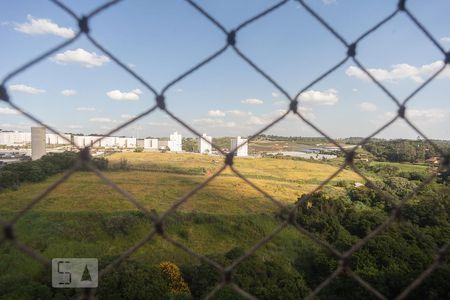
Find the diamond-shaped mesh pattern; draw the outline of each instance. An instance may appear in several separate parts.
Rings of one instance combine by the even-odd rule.
[[[196,136],[203,138],[198,132],[168,109],[166,105],[170,100],[165,98],[165,93],[177,83],[189,76],[227,51],[232,51],[269,82],[290,101],[288,109],[278,118],[248,138],[247,143],[284,119],[289,113],[293,113],[330,142],[337,146],[346,158],[342,166],[314,190],[291,207],[287,207],[250,181],[233,164],[233,155],[238,149],[232,149],[227,155],[215,144],[211,145],[225,157],[223,166],[207,179],[179,199],[166,211],[159,216],[150,211],[128,192],[117,185],[91,163],[90,151],[89,147],[82,149],[73,144],[80,152],[78,163],[71,169],[65,172],[58,180],[34,197],[32,201],[8,222],[0,220],[4,234],[0,240],[0,244],[9,241],[26,254],[46,265],[50,265],[50,260],[21,242],[15,231],[16,222],[82,166],[86,166],[103,181],[126,198],[139,209],[150,217],[154,226],[145,238],[123,253],[114,261],[100,271],[99,278],[109,272],[157,235],[189,254],[214,267],[222,274],[222,280],[205,298],[210,299],[223,287],[227,285],[243,297],[250,299],[256,298],[233,282],[232,273],[238,265],[275,237],[288,226],[295,228],[314,242],[335,255],[339,262],[337,269],[308,295],[307,299],[313,298],[339,275],[347,275],[377,298],[386,299],[384,295],[350,269],[348,262],[352,255],[368,242],[398,219],[402,208],[406,202],[433,180],[436,175],[432,175],[419,186],[396,203],[389,218],[343,253],[334,248],[326,242],[319,239],[295,221],[298,207],[339,174],[344,168],[349,167],[366,180],[369,186],[387,201],[391,201],[388,195],[379,190],[355,165],[353,160],[356,148],[365,144],[373,137],[391,125],[398,119],[402,119],[441,155],[441,169],[449,168],[449,154],[445,153],[404,115],[409,101],[439,75],[450,62],[450,56],[408,8],[405,0],[400,0],[395,10],[350,43],[310,7],[305,1],[297,0],[301,8],[305,10],[312,16],[341,43],[346,47],[347,51],[339,62],[303,88],[295,95],[290,95],[282,86],[241,51],[238,46],[239,34],[245,27],[250,26],[289,2],[289,0],[281,1],[238,25],[232,30],[227,29],[198,4],[191,0],[184,0],[202,17],[206,18],[223,34],[224,44],[218,50],[165,85],[160,92],[142,77],[130,68],[111,52],[99,43],[90,33],[89,27],[90,21],[102,12],[124,0],[110,1],[100,6],[85,16],[78,16],[69,7],[57,0],[50,1],[76,20],[79,26],[79,30],[74,37],[40,55],[9,73],[2,81],[0,87],[0,99],[33,121],[45,127],[52,132],[67,140],[65,136],[35,116],[25,108],[19,107],[9,95],[6,85],[11,79],[63,48],[73,43],[83,35],[96,47],[108,56],[127,73],[141,83],[155,95],[155,105],[105,134],[110,135],[159,109]],[[205,256],[195,252],[169,236],[164,227],[167,217],[218,176],[227,168],[279,207],[285,217],[283,222],[268,235],[256,243],[241,257],[228,266],[222,266]],[[357,146],[350,150],[342,148],[337,142],[309,120],[297,109],[299,96],[314,85],[332,73],[350,59],[399,107],[396,116],[360,142]],[[442,54],[443,66],[404,99],[398,99],[364,67],[357,56],[357,47],[370,35],[400,14],[406,15],[412,22]],[[450,247],[450,241],[436,253],[436,257],[432,264],[404,289],[396,298],[401,299],[405,298],[435,270],[442,265]],[[79,298],[89,298],[93,296],[91,289],[85,289]]]

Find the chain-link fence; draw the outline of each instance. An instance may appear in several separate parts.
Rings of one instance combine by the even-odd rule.
[[[96,47],[104,53],[126,72],[145,86],[155,97],[154,105],[135,117],[117,127],[103,136],[109,136],[159,109],[182,126],[198,137],[204,139],[195,129],[170,111],[166,105],[169,101],[164,94],[176,84],[228,51],[232,51],[269,82],[290,101],[287,110],[279,117],[247,139],[248,143],[285,118],[288,114],[293,113],[340,150],[345,156],[345,160],[338,170],[292,207],[288,207],[254,184],[233,165],[233,158],[237,148],[226,153],[216,145],[211,145],[225,157],[223,166],[203,182],[179,199],[166,211],[159,215],[150,211],[128,192],[117,185],[91,163],[90,148],[81,148],[71,142],[79,151],[79,158],[77,164],[62,175],[59,179],[33,198],[31,202],[9,221],[0,220],[3,227],[3,236],[0,240],[0,244],[9,241],[26,254],[48,266],[51,261],[22,242],[15,232],[15,224],[29,211],[82,166],[86,166],[104,182],[125,197],[135,206],[149,216],[154,224],[153,228],[145,238],[124,252],[99,272],[99,279],[129,257],[145,244],[158,235],[170,243],[215,268],[222,275],[222,279],[206,298],[212,298],[223,286],[228,286],[245,298],[254,299],[256,298],[233,282],[233,272],[239,264],[277,236],[286,227],[291,226],[334,255],[340,261],[337,269],[308,295],[308,299],[313,298],[338,276],[343,274],[351,278],[377,298],[386,299],[386,297],[348,267],[351,256],[373,238],[399,219],[403,205],[433,180],[436,174],[432,174],[415,189],[402,198],[400,202],[394,202],[389,195],[381,190],[355,166],[354,161],[356,148],[364,145],[373,137],[390,126],[398,119],[402,119],[441,155],[441,170],[448,170],[450,163],[450,155],[442,150],[408,119],[405,113],[409,101],[439,75],[450,62],[450,53],[445,51],[432,35],[408,8],[406,0],[399,0],[396,9],[353,41],[349,42],[323,18],[304,1],[297,0],[298,4],[312,16],[344,46],[347,50],[342,59],[331,68],[298,91],[297,95],[291,95],[277,81],[264,71],[238,48],[239,34],[242,30],[287,4],[289,0],[281,1],[238,25],[232,31],[226,28],[198,4],[191,0],[184,0],[202,17],[206,18],[223,34],[224,44],[220,49],[169,82],[159,91],[102,45],[90,33],[90,21],[102,12],[119,3],[121,0],[109,1],[86,15],[79,16],[69,7],[57,0],[50,1],[76,20],[79,26],[79,30],[74,37],[40,55],[9,73],[1,82],[0,91],[0,99],[11,107],[19,111],[25,116],[66,140],[65,136],[39,119],[25,108],[19,107],[9,95],[6,84],[13,78],[59,50],[73,43],[83,35]],[[276,204],[284,216],[284,221],[268,235],[256,243],[240,257],[227,266],[223,266],[205,256],[195,252],[168,235],[165,229],[165,220],[181,205],[206,186],[227,168],[266,198]],[[300,95],[332,73],[345,63],[351,60],[398,106],[397,115],[365,138],[352,149],[345,149],[337,142],[304,116],[298,108]],[[346,251],[342,253],[301,226],[296,221],[296,216],[299,206],[328,183],[348,166],[366,181],[366,185],[372,189],[381,197],[393,205],[392,213],[385,221]],[[406,15],[442,55],[442,67],[404,99],[398,99],[364,67],[357,54],[358,47],[369,36],[400,14]],[[443,263],[450,246],[449,241],[437,253],[434,261],[395,298],[404,299]],[[79,298],[90,298],[93,294],[92,289],[85,289]]]

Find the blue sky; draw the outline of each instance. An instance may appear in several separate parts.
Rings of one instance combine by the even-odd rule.
[[[155,104],[153,94],[119,67],[86,39],[82,38],[9,81],[7,87],[15,103],[63,132],[104,133]],[[225,45],[225,35],[183,0],[147,1],[129,0],[124,1],[95,17],[90,24],[92,36],[145,79],[158,91],[173,79]],[[257,131],[285,111],[289,102],[273,85],[258,74],[229,48],[223,55],[168,90],[166,96],[168,108],[196,129],[214,136],[247,135]],[[248,26],[237,34],[237,46],[293,96],[325,71],[345,57],[346,49],[296,2],[292,1],[280,9]],[[300,111],[317,126],[333,137],[367,136],[391,118],[397,106],[349,61],[325,79],[312,87],[300,98]],[[442,55],[404,14],[398,14],[393,20],[361,42],[357,49],[357,57],[391,92],[402,100],[439,68]],[[3,45],[0,49],[0,73],[1,77],[30,59],[71,37],[77,29],[77,25],[69,15],[48,1],[14,1],[0,0],[0,34]],[[397,1],[309,0],[309,4],[348,41],[352,41],[395,9]],[[408,103],[408,114],[411,120],[431,138],[450,139],[450,70],[446,71]],[[444,0],[422,1],[407,1],[408,7],[446,50],[450,49],[450,2]],[[278,1],[196,1],[229,30]],[[119,134],[145,136],[165,136],[175,129],[188,136],[188,131],[170,119],[163,113],[157,112],[134,123]],[[292,114],[267,133],[300,136],[318,136],[316,132]],[[0,103],[0,129],[29,131],[32,122]],[[418,135],[400,121],[377,136],[388,138],[414,138]],[[63,1],[78,14],[86,14],[104,1]]]

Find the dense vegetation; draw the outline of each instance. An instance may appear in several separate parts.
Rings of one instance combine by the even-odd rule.
[[[355,178],[349,172],[331,182],[331,193],[317,192],[308,199],[302,194],[293,194],[308,182],[330,175],[334,169],[326,164],[261,158],[257,165],[252,159],[235,160],[237,168],[272,195],[284,200],[286,192],[296,200],[302,200],[295,221],[315,236],[343,252],[347,250],[388,218],[396,204],[430,176],[427,166],[408,164],[358,162],[358,168],[373,180],[380,193],[367,186],[354,186]],[[153,224],[145,214],[132,210],[128,204],[111,192],[107,194],[90,173],[83,172],[82,177],[74,176],[60,192],[56,191],[37,208],[25,216],[18,225],[17,231],[21,241],[48,257],[99,257],[101,268],[144,237]],[[450,241],[450,186],[445,172],[424,188],[404,205],[399,220],[387,228],[351,256],[348,266],[388,298],[394,298],[433,262],[437,250]],[[253,245],[272,231],[286,216],[268,206],[268,201],[226,172],[167,219],[165,230],[170,236],[197,252],[205,255],[224,266],[229,265]],[[208,294],[222,279],[219,273],[210,265],[194,259],[161,239],[152,241],[102,279],[96,292],[98,299],[200,299]],[[260,299],[298,299],[307,295],[338,267],[338,259],[292,227],[287,227],[271,242],[238,265],[231,278],[238,286]],[[176,198],[204,180],[205,176],[221,164],[210,157],[199,155],[152,154],[153,160],[149,162],[147,153],[129,153],[123,157],[119,154],[111,156],[109,167],[118,165],[117,170],[108,170],[106,174],[156,212],[164,211]],[[24,255],[19,255],[14,246],[7,244],[0,246],[0,269],[16,270],[0,274],[0,299],[64,299],[75,297],[76,290],[51,289],[48,271]],[[77,154],[46,155],[42,160],[33,162],[45,177],[29,177],[31,165],[6,167],[0,171],[20,174],[18,183],[40,181],[71,166]],[[449,254],[443,260],[444,268],[439,268],[410,295],[409,299],[448,299],[450,289]],[[375,297],[343,273],[319,294],[319,299],[371,299]],[[10,209],[0,211],[0,219],[7,219],[29,199],[28,195],[20,191],[7,193],[0,201]],[[225,287],[216,295],[216,299],[241,299],[230,287]],[[33,191],[40,191],[37,183],[25,186]],[[131,171],[140,166],[143,171]],[[201,172],[189,172],[199,167]],[[294,189],[284,189],[293,183]]]
[[[402,211],[402,218],[369,242],[352,256],[349,263],[350,268],[389,298],[395,297],[424,270],[431,264],[438,249],[446,244],[450,235],[450,187],[434,184],[420,193],[418,197],[407,203]],[[391,202],[375,193],[370,189],[364,188],[349,188],[346,196],[335,199],[328,198],[319,193],[301,206],[297,221],[320,238],[327,241],[337,249],[343,251],[348,249],[380,224],[386,220],[390,213]],[[305,257],[300,256],[296,263],[298,270],[308,270],[307,283],[311,286],[316,286],[337,268],[336,260],[323,252]],[[411,299],[446,299],[450,290],[450,273],[439,268],[429,279],[412,294]],[[320,295],[322,299],[358,299],[370,297],[366,291],[347,277],[340,277]],[[383,190],[394,194],[393,202],[405,194],[405,187],[409,192],[412,187],[399,186],[395,188],[388,186],[389,178],[383,182]],[[344,289],[346,296],[339,296]],[[446,263],[450,261],[447,256]]]
[[[76,153],[67,151],[62,153],[50,153],[35,161],[27,161],[10,164],[3,166],[0,170],[0,190],[9,188],[12,189],[17,189],[21,183],[28,182],[39,182],[44,180],[50,176],[57,174],[74,166],[78,158],[78,154]],[[103,158],[93,158],[94,165],[103,170],[107,168],[107,160]]]
[[[395,297],[424,270],[431,264],[438,249],[448,242],[450,234],[450,187],[434,183],[405,205],[400,222],[395,223],[371,240],[351,257],[349,264],[351,269],[389,298]],[[260,299],[297,299],[306,295],[332,273],[338,266],[338,260],[322,248],[303,238],[294,243],[291,236],[274,241],[278,251],[276,255],[262,255],[258,252],[239,264],[232,276],[233,282]],[[149,251],[156,262],[150,263],[143,257],[130,259],[101,280],[97,295],[99,299],[147,299],[151,295],[153,299],[200,299],[208,294],[222,279],[216,270],[206,263],[186,260],[175,263],[162,262],[164,254]],[[300,206],[297,218],[299,224],[340,251],[345,251],[386,219],[390,212],[390,203],[366,187],[347,187],[344,195],[333,198],[319,192]],[[265,230],[264,218],[283,219],[283,215],[264,216],[249,222],[241,218],[219,218],[211,215],[191,214],[177,214],[168,220],[167,227],[172,236],[177,236],[186,242],[193,238],[187,227],[204,224],[211,229],[217,226],[231,235],[253,234],[260,232],[262,237],[269,232]],[[54,290],[48,287],[49,282],[45,272],[39,272],[33,280],[25,280],[19,283],[19,279],[12,274],[0,276],[0,290],[5,292],[5,299],[61,299],[74,296],[74,290]],[[118,216],[103,217],[99,226],[115,239],[126,238],[140,226],[148,228],[151,224],[143,213],[128,213]],[[444,269],[437,269],[428,279],[412,293],[410,299],[447,299],[450,288],[450,274]],[[319,299],[372,299],[372,295],[347,276],[341,275],[319,294]],[[248,246],[237,247],[207,255],[212,259],[226,267],[245,252]],[[227,287],[218,292],[216,299],[241,299],[234,291]],[[394,200],[400,198],[404,191],[386,185],[382,190],[394,192]],[[100,257],[101,266],[105,266],[115,257]],[[443,263],[450,263],[448,256]],[[2,251],[10,253],[9,248]],[[241,225],[230,225],[237,222]],[[409,182],[414,185],[419,182]]]
[[[422,162],[430,157],[440,156],[440,154],[434,146],[423,140],[394,140],[390,141],[382,140],[373,140],[375,141],[370,141],[362,147],[373,155],[375,159],[379,161],[400,162],[408,162],[412,163],[417,162]],[[444,153],[448,152],[450,148],[450,143],[443,141],[435,141],[434,143],[438,145]]]
[[[323,137],[303,137],[293,136],[285,137],[287,136],[268,135],[262,134],[258,136],[256,140],[280,141],[284,141],[295,142],[302,144],[315,145],[321,143],[328,143],[327,139]]]

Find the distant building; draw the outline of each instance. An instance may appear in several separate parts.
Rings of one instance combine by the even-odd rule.
[[[212,138],[211,136],[207,136],[205,132],[202,137],[204,138],[199,138],[199,152],[202,154],[211,154],[212,150],[212,144],[211,146]]]
[[[100,136],[84,136],[84,147],[90,147],[95,148],[102,147],[102,139],[101,141],[97,141],[102,137]]]
[[[173,132],[175,133],[171,134],[168,142],[168,146],[170,150],[170,151],[177,152],[181,152],[182,150],[182,135],[177,132]]]
[[[158,143],[158,139],[147,138],[145,139],[144,140],[144,150],[147,151],[153,151],[157,150],[159,146]]]
[[[80,148],[88,147],[95,148],[137,148],[137,138],[92,135],[85,135],[63,134],[60,135],[52,133],[44,134],[44,144],[49,145],[69,145],[70,141]],[[0,145],[14,147],[24,147],[30,144],[32,140],[32,133],[28,132],[0,131]]]
[[[112,148],[116,146],[116,137],[106,136],[101,140],[101,143],[102,147],[108,148]]]
[[[30,143],[31,141],[31,134],[28,132],[21,132],[5,131],[1,131],[0,134],[0,145],[11,146],[25,146],[25,145]]]
[[[236,137],[238,138],[232,138],[231,141],[230,151],[234,150],[234,149],[240,145],[242,145],[243,146],[239,147],[235,153],[235,156],[238,156],[243,157],[248,156],[248,146],[247,139],[243,139],[239,136]]]
[[[79,147],[84,148],[84,147],[101,148],[99,147],[108,148],[137,148],[137,138],[122,137],[100,136],[91,136],[77,135],[73,135],[72,138],[73,143]]]
[[[63,134],[63,136],[67,139],[65,139],[57,134],[51,133],[47,134],[46,135],[46,144],[49,145],[65,145],[69,144],[68,139],[70,142],[70,134]]]
[[[118,137],[117,139],[116,137],[116,146],[122,148],[136,148],[137,144],[137,139],[135,138],[122,137]]]
[[[35,160],[39,159],[46,154],[46,128],[44,127],[31,127],[31,140],[32,156],[32,160]]]
[[[137,148],[142,148],[140,149],[144,148],[144,139],[137,139]]]

